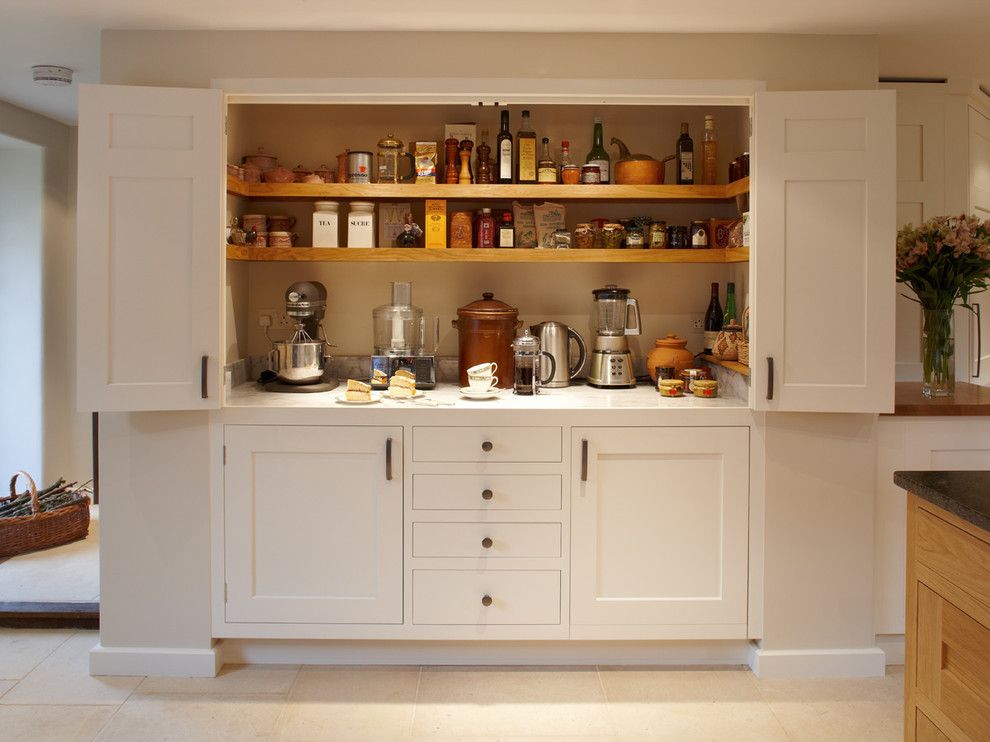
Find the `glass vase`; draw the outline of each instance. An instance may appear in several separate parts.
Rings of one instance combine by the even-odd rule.
[[[922,308],[923,319],[922,348],[923,377],[922,392],[926,398],[941,398],[953,396],[955,383],[954,354],[955,348],[953,332],[953,307],[941,308]]]

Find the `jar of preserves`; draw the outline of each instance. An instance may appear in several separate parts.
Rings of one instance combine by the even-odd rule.
[[[636,225],[631,225],[626,231],[626,239],[625,243],[627,248],[640,249],[645,248],[645,240],[642,228]]]
[[[718,396],[718,383],[716,380],[702,379],[694,381],[693,388],[693,393],[695,397],[708,398],[714,398]]]
[[[579,249],[589,249],[593,247],[594,237],[594,232],[593,225],[589,223],[582,223],[576,225],[574,232],[573,243],[573,247]]]
[[[581,167],[581,183],[586,184],[600,184],[602,181],[601,167],[598,165],[587,164]]]
[[[679,397],[683,396],[684,390],[684,381],[680,379],[660,379],[658,386],[658,390],[661,396],[668,397]]]
[[[709,247],[708,226],[708,221],[696,220],[691,222],[690,229],[690,247],[696,249],[705,249]]]
[[[667,238],[666,223],[662,221],[657,222],[653,222],[650,227],[648,246],[652,249],[662,249],[667,247]]]
[[[603,244],[604,249],[619,249],[622,245],[625,235],[625,231],[621,224],[615,223],[608,223],[603,226],[602,232]]]

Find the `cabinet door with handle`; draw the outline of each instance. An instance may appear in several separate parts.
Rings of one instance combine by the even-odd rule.
[[[402,429],[398,427],[298,426],[226,426],[224,431],[226,462],[224,469],[224,571],[227,591],[225,621],[229,623],[402,624]]]
[[[893,412],[896,201],[895,112],[894,91],[760,92],[755,99],[752,210],[754,215],[753,248],[751,358],[756,409],[782,411]]]
[[[747,624],[749,473],[749,429],[742,427],[689,427],[681,428],[573,428],[572,433],[571,554],[571,625],[637,626],[653,638],[746,638]]]
[[[78,406],[85,411],[186,410],[218,408],[221,367],[220,311],[224,199],[223,98],[221,90],[83,85],[79,97],[77,256],[77,302]]]

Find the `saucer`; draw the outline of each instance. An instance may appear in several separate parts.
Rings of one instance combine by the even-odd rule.
[[[464,387],[460,389],[461,395],[470,399],[475,399],[480,400],[497,398],[501,390],[497,386],[484,391],[473,390],[469,387]]]
[[[348,400],[342,395],[338,396],[335,401],[339,404],[350,405],[361,405],[374,404],[381,401],[381,394],[379,393],[372,392],[370,400]]]

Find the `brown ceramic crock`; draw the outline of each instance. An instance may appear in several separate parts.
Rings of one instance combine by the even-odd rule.
[[[657,367],[673,367],[676,378],[682,370],[691,366],[693,362],[693,354],[686,349],[687,340],[676,336],[676,334],[670,333],[664,339],[655,339],[655,348],[650,351],[647,357],[647,367],[652,379],[656,384]]]
[[[498,363],[499,388],[511,388],[514,380],[514,363],[512,345],[516,331],[522,324],[518,317],[518,309],[494,298],[494,294],[485,292],[482,298],[457,309],[458,319],[452,321],[452,326],[459,330],[459,380],[462,387],[468,386],[467,369],[480,363],[493,362]]]

